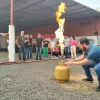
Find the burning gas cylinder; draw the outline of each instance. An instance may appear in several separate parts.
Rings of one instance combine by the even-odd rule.
[[[70,76],[70,68],[62,61],[60,62],[59,62],[55,69],[55,79],[60,82],[65,82],[69,80]]]

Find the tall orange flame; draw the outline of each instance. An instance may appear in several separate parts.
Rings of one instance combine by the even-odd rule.
[[[64,35],[63,35],[63,32],[64,32],[64,23],[65,23],[65,19],[63,15],[64,15],[65,11],[66,11],[67,7],[66,7],[66,4],[64,2],[61,2],[61,4],[59,5],[56,13],[56,20],[57,20],[59,27],[59,28],[55,31],[56,37],[57,39],[59,39],[59,44],[61,48],[61,53],[63,54],[63,50],[64,50],[64,44],[63,44],[63,41],[64,41]],[[63,17],[62,16],[63,16]]]
[[[66,18],[61,18],[61,16],[65,13],[66,9],[66,4],[63,2],[61,2],[61,3],[58,7],[56,14],[56,19],[59,25],[62,24],[64,24],[63,20]]]

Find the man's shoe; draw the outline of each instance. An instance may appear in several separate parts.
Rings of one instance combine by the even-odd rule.
[[[84,78],[86,79],[82,79],[82,81],[87,82],[93,82],[93,79]]]
[[[40,55],[39,60],[41,60],[41,56]]]
[[[34,60],[39,60],[37,58]]]
[[[96,92],[100,92],[100,84],[95,90]]]
[[[23,57],[23,61],[26,61],[28,59],[24,58]]]
[[[38,56],[37,55],[35,60],[38,60]]]
[[[18,59],[21,60],[21,58]]]

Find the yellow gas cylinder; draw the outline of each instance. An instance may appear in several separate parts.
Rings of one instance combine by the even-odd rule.
[[[70,76],[70,68],[62,61],[63,62],[59,62],[55,69],[55,79],[60,82],[65,82],[69,80]]]

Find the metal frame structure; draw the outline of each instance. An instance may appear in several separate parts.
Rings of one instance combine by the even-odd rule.
[[[16,31],[19,31],[31,28],[44,26],[48,25],[57,24],[55,18],[55,13],[58,6],[62,0],[14,0],[14,24],[16,28]],[[92,10],[92,15],[95,17],[100,17],[100,13],[94,10],[78,3],[73,0],[63,0],[66,2],[67,6],[68,10],[67,8],[66,19],[67,21],[71,21],[79,19],[85,19],[89,18],[89,19],[91,18],[92,20],[91,11]],[[10,14],[9,16],[10,10],[10,1],[8,0],[1,0],[0,3],[0,32],[8,32],[8,26],[10,22]]]

